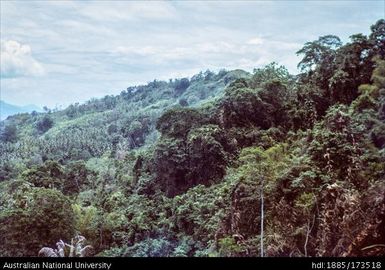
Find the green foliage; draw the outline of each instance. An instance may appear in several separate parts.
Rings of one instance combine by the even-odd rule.
[[[365,127],[348,112],[348,108],[344,106],[335,106],[330,108],[323,122],[316,126],[312,135],[313,139],[309,148],[309,153],[316,164],[327,172],[332,172],[336,173],[339,179],[346,179],[353,182],[359,186],[361,179],[360,174],[365,167],[366,162],[363,158],[364,155],[375,155],[369,146],[364,133]]]
[[[52,127],[54,123],[52,119],[49,115],[45,115],[43,118],[36,123],[36,127],[37,131],[41,134],[43,134],[48,131]]]
[[[168,138],[162,138],[158,143],[156,148],[154,157],[155,167],[156,176],[161,185],[161,189],[165,191],[167,195],[172,196],[178,193],[187,189],[190,184],[187,179],[188,167],[188,154],[186,146],[183,140]]]
[[[252,88],[256,88],[267,82],[276,81],[281,81],[287,83],[292,79],[292,77],[284,66],[280,66],[276,63],[274,62],[272,63],[267,65],[263,68],[254,69],[254,73],[250,81]]]
[[[197,242],[209,248],[210,242],[216,238],[220,230],[220,222],[226,218],[226,212],[229,208],[228,202],[229,200],[229,193],[231,185],[230,180],[222,183],[208,187],[201,185],[195,187],[188,190],[185,194],[179,195],[173,198],[171,211],[172,211],[171,219],[173,228],[180,236],[189,235]]]
[[[56,161],[48,160],[40,165],[34,165],[29,169],[26,170],[21,173],[20,178],[27,181],[31,183],[36,187],[55,188],[61,190],[65,194],[69,194],[78,193],[84,186],[88,184],[89,178],[94,175],[93,172],[86,168],[86,164],[82,161],[77,161],[71,162],[64,167]]]
[[[190,85],[188,78],[182,78],[182,79],[174,81],[175,87],[175,95],[178,96],[182,94]]]
[[[225,95],[220,104],[218,114],[220,118],[220,123],[227,128],[234,127],[245,127],[256,126],[262,129],[267,129],[272,126],[280,126],[288,124],[289,120],[288,116],[289,104],[294,97],[292,89],[293,78],[284,67],[273,63],[261,69],[255,69],[253,77],[248,80],[244,79],[237,80],[230,85],[225,91]]]
[[[221,130],[218,126],[212,125],[206,125],[191,131],[190,132],[187,139],[187,144],[189,159],[189,169],[188,178],[192,179],[194,185],[197,184],[209,184],[214,183],[219,180],[224,176],[228,159],[228,155],[224,149],[229,148],[229,144],[223,130]]]
[[[170,256],[173,250],[173,244],[168,241],[164,239],[160,238],[161,239],[147,239],[134,245],[134,246],[127,248],[124,253],[123,256],[132,257],[166,257]]]
[[[39,250],[44,246],[48,246],[62,239],[70,240],[74,233],[74,217],[69,200],[61,193],[54,190],[42,188],[29,188],[23,184],[14,191],[12,198],[8,202],[6,208],[1,211],[0,220],[0,254],[3,256],[36,256]]]
[[[7,124],[9,125],[5,125],[4,129],[1,131],[1,135],[0,137],[3,142],[9,142],[11,143],[16,142],[17,138],[17,128],[15,124]]]
[[[307,44],[297,53],[304,57],[299,64],[302,72],[296,76],[290,75],[286,68],[275,63],[254,70],[252,74],[239,70],[214,72],[207,70],[192,77],[166,81],[155,80],[144,85],[130,87],[117,96],[109,96],[70,106],[65,110],[12,116],[1,122],[0,163],[0,255],[5,256],[35,256],[42,246],[48,252],[61,239],[68,241],[79,233],[85,236],[99,256],[259,256],[262,242],[265,256],[350,256],[383,255],[383,206],[385,190],[385,73],[384,20],[380,20],[372,26],[370,35],[353,35],[345,45],[337,36],[327,35]],[[265,232],[261,236],[262,221]]]
[[[156,176],[157,181],[168,196],[174,196],[183,192],[191,187],[199,184],[210,185],[220,180],[224,176],[226,167],[229,161],[232,149],[228,139],[220,128],[215,125],[203,125],[205,126],[193,129],[188,134],[186,140],[162,137],[156,147],[154,159]]]
[[[257,126],[263,129],[269,128],[272,124],[272,118],[269,112],[271,108],[259,96],[257,90],[248,88],[238,88],[230,87],[226,89],[225,96],[221,103],[220,112],[221,117],[220,120],[226,128],[245,126]]]
[[[34,166],[30,169],[28,169],[22,173],[21,178],[31,183],[35,186],[38,187],[53,188],[62,189],[63,184],[64,180],[64,174],[62,166],[58,162],[54,161],[47,161],[43,164],[38,166]]]
[[[342,43],[338,36],[331,35],[321,36],[318,40],[311,42],[307,42],[302,49],[297,52],[297,54],[301,54],[305,56],[304,57],[297,66],[303,70],[308,69],[312,69],[316,66],[328,62],[332,59],[334,50],[342,45]]]
[[[242,254],[243,250],[241,246],[237,244],[233,237],[227,237],[219,240],[219,253],[221,256],[228,257],[237,256],[235,255]]]
[[[296,53],[304,56],[298,66],[306,72],[300,76],[304,82],[311,82],[317,85],[322,91],[323,96],[328,99],[331,104],[339,103],[350,104],[358,95],[358,87],[368,82],[373,71],[375,56],[379,56],[383,58],[385,54],[385,48],[383,44],[380,40],[385,34],[384,20],[379,20],[376,24],[371,27],[372,33],[367,37],[361,34],[351,36],[351,42],[343,45],[338,37],[329,35],[322,37],[315,41],[306,43],[304,47]]]
[[[75,230],[85,237],[92,245],[96,247],[99,243],[99,235],[98,231],[101,223],[102,216],[100,210],[93,206],[92,205],[88,206],[82,206],[77,204],[73,204],[72,207],[74,214],[74,218],[75,222],[74,226]]]
[[[70,163],[66,165],[65,170],[64,183],[63,188],[63,192],[66,194],[78,193],[79,192],[87,185],[88,185],[90,181],[92,181],[91,177],[94,177],[94,173],[86,167],[86,165],[84,161],[76,161]]]
[[[159,119],[156,126],[157,130],[161,132],[163,136],[164,135],[173,137],[178,138],[185,138],[189,131],[193,128],[201,125],[203,121],[203,116],[198,110],[189,108],[176,108],[171,110],[170,110],[163,114]]]

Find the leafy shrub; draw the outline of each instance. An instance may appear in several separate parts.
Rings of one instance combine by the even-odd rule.
[[[48,131],[52,127],[54,123],[52,119],[49,115],[45,115],[43,118],[36,123],[36,128],[39,133],[39,134],[43,134]]]
[[[35,256],[43,246],[48,246],[62,239],[70,240],[74,234],[74,216],[69,199],[60,192],[55,190],[40,188],[30,188],[26,189],[21,187],[14,195],[11,205],[4,211],[2,211],[0,218],[0,253],[3,256]]]

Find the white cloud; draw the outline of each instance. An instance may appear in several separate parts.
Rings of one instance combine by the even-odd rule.
[[[254,45],[261,45],[265,42],[264,41],[262,38],[256,37],[252,39],[247,42],[247,44]]]
[[[85,5],[78,5],[78,12],[82,15],[97,21],[128,21],[134,21],[139,19],[152,20],[168,20],[177,16],[175,9],[170,3],[161,1],[148,3],[136,1],[132,2],[126,1],[120,2],[117,1],[112,4],[108,2],[90,2]]]
[[[175,47],[171,44],[165,44],[154,46],[119,46],[111,51],[119,63],[135,66],[137,64],[141,65],[145,70],[151,70],[156,71],[161,66],[172,73],[175,69],[190,67],[189,69],[202,70],[209,68],[214,70],[222,68],[230,69],[243,68],[250,71],[256,67],[260,67],[274,61],[281,63],[285,63],[291,72],[296,72],[296,62],[292,61],[296,51],[300,48],[301,44],[279,40],[274,40],[258,38],[252,38],[242,42],[238,40],[216,40],[193,43]],[[255,44],[262,44],[263,41],[263,47]],[[143,65],[148,62],[148,66]]]
[[[138,54],[136,55],[145,56],[152,55],[158,53],[159,51],[158,49],[152,46],[137,47],[131,46],[119,46],[114,50],[111,52],[116,53],[123,55]]]
[[[43,67],[37,60],[33,58],[31,48],[28,44],[22,44],[16,41],[12,40],[5,41],[1,41],[1,78],[11,78],[25,76],[34,76],[43,75],[45,72]]]

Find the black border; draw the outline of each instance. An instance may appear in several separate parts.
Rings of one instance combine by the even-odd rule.
[[[259,258],[132,258],[110,257],[76,258],[52,258],[22,257],[18,258],[4,257],[0,258],[0,269],[109,269],[106,267],[99,267],[93,268],[89,267],[79,268],[74,267],[76,263],[82,263],[106,265],[102,263],[112,264],[109,270],[133,269],[137,270],[146,269],[156,269],[170,267],[192,267],[197,270],[202,270],[195,268],[200,267],[215,269],[223,268],[240,269],[298,269],[315,270],[319,269],[326,270],[340,269],[353,270],[366,269],[381,270],[385,270],[385,253],[383,257],[353,257],[347,258],[321,257],[313,258],[283,258],[279,257]],[[43,262],[58,263],[72,263],[72,268],[42,268]],[[37,263],[41,266],[38,268],[29,267],[25,268],[22,266],[9,268],[5,267],[5,262],[13,266],[17,263],[29,263]]]

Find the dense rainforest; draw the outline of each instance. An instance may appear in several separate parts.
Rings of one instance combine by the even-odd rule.
[[[344,45],[338,36],[327,35],[305,44],[297,53],[302,59],[298,65],[301,72],[292,76],[286,68],[275,63],[256,69],[251,73],[239,70],[213,72],[208,70],[192,77],[165,81],[154,80],[146,85],[130,87],[119,94],[72,105],[62,110],[16,114],[1,122],[0,149],[0,256],[36,256],[43,247],[55,249],[60,240],[70,244],[72,239],[82,236],[82,244],[91,246],[88,256],[379,256],[385,254],[385,20],[381,19],[374,24],[369,35],[355,34]]]

